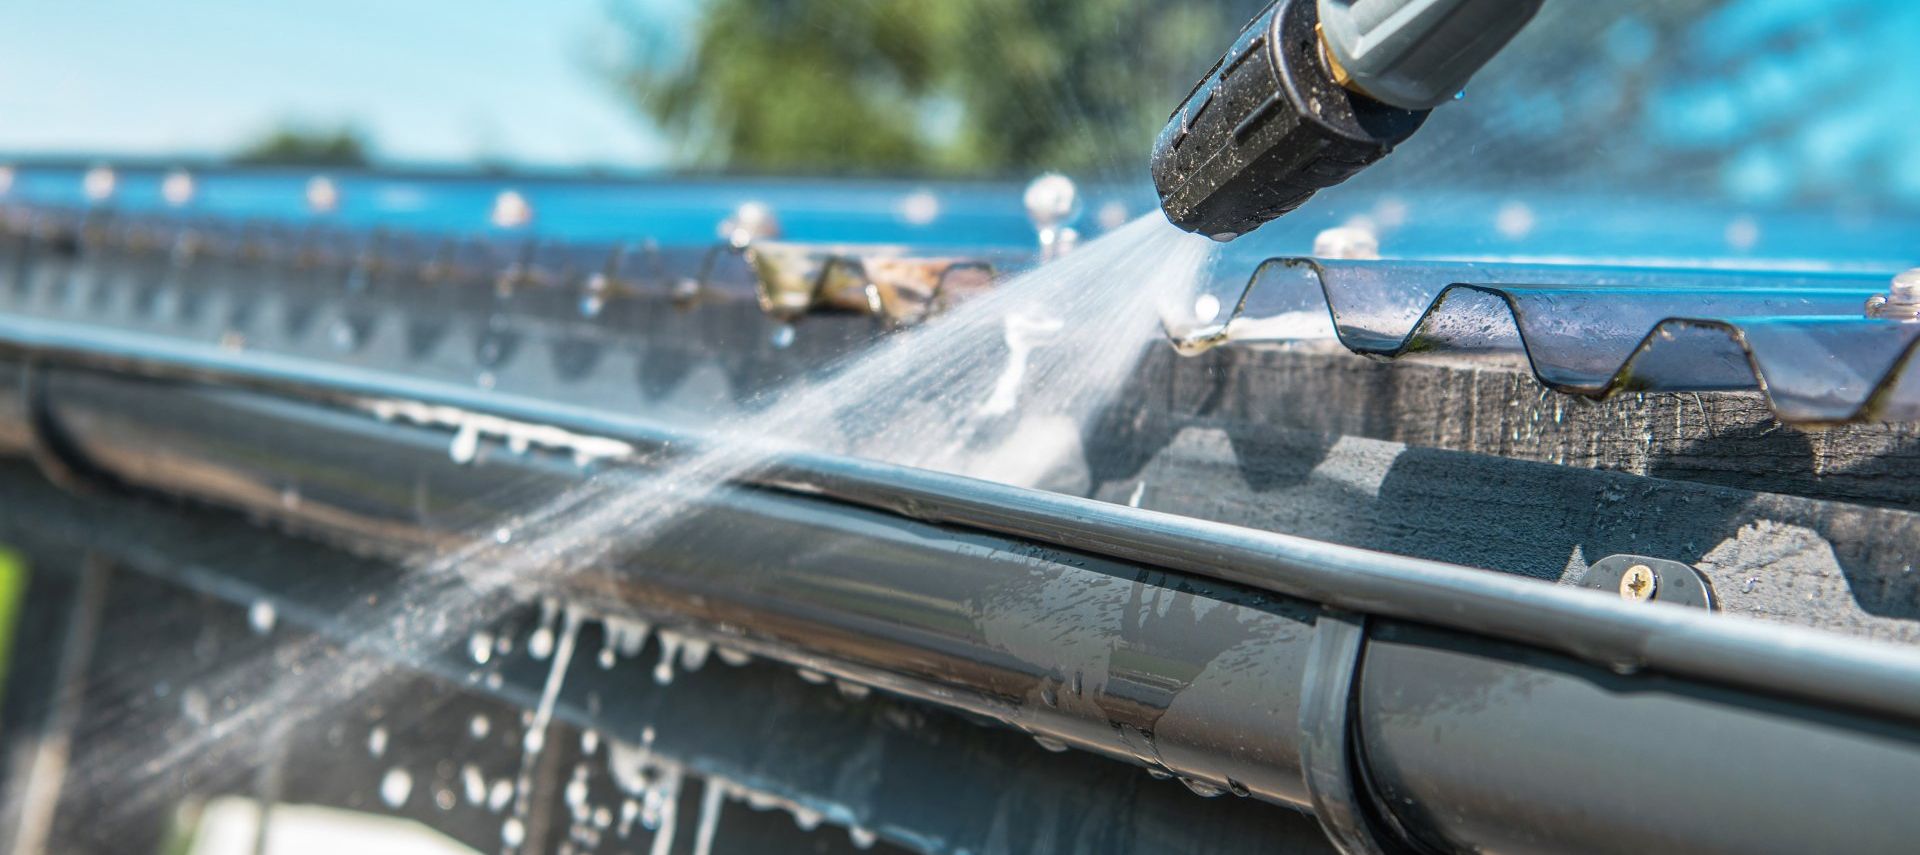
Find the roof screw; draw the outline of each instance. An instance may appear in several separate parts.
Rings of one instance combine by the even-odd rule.
[[[305,189],[305,199],[310,212],[317,214],[331,214],[338,209],[340,202],[340,191],[334,181],[326,175],[316,175],[309,179]]]
[[[1871,318],[1907,321],[1920,320],[1920,268],[1914,268],[1898,274],[1892,279],[1888,294],[1870,297],[1866,304],[1866,315]]]
[[[1380,258],[1379,239],[1370,221],[1358,218],[1343,225],[1323,230],[1315,236],[1312,255],[1325,259],[1376,260]]]
[[[1078,217],[1081,207],[1076,184],[1069,178],[1059,173],[1046,173],[1033,180],[1025,189],[1023,202],[1031,221],[1037,230],[1042,262],[1049,261],[1070,252],[1078,240],[1078,232],[1068,225]]]
[[[1619,592],[1623,600],[1631,602],[1646,602],[1652,598],[1657,588],[1658,578],[1650,566],[1643,564],[1634,564],[1627,568],[1620,581]]]
[[[175,169],[166,174],[161,185],[161,196],[168,206],[176,208],[184,207],[192,201],[196,191],[195,183],[191,173],[183,169]]]
[[[117,175],[111,167],[103,164],[91,167],[84,173],[82,181],[84,195],[90,203],[104,203],[113,196],[117,185]]]
[[[771,207],[759,201],[749,201],[738,206],[732,215],[722,221],[718,229],[719,236],[735,249],[743,249],[753,242],[778,240],[782,235],[782,228],[779,220]]]
[[[496,196],[489,215],[490,221],[494,227],[504,230],[513,230],[528,226],[534,220],[534,210],[528,199],[518,191],[513,189],[504,189]]]

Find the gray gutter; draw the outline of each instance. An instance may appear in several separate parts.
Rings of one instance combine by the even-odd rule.
[[[1051,738],[1315,811],[1349,850],[1417,845],[1449,848],[1893,851],[1920,832],[1920,819],[1899,805],[1905,782],[1920,780],[1920,659],[1902,649],[1670,607],[1629,607],[1610,598],[1465,568],[878,464],[794,455],[757,479],[767,489],[727,492],[614,572],[576,582],[598,602],[653,615],[671,614],[783,660],[990,716]],[[272,515],[277,461],[339,449],[326,466],[364,469],[352,482],[377,485],[400,471],[445,475],[447,431],[379,422],[351,410],[371,399],[424,402],[623,440],[645,448],[689,443],[642,421],[263,354],[237,355],[124,332],[6,317],[0,332],[14,358],[31,361],[37,429],[73,463],[133,484]],[[302,502],[305,522],[336,533],[429,543],[447,532],[412,532],[411,510],[368,494]],[[463,470],[479,480],[568,476],[531,458],[498,471]],[[1180,603],[1180,622],[1142,620],[1161,595]],[[1077,664],[1085,700],[1058,702]]]

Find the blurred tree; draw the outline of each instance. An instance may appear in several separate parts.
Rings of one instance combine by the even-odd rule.
[[[628,98],[680,144],[680,166],[738,171],[1016,176],[1052,168],[1091,178],[1140,180],[1151,141],[1172,108],[1265,0],[611,0],[628,52],[612,69]],[[1909,144],[1903,107],[1920,79],[1920,65],[1904,47],[1920,34],[1920,4],[1909,0],[1624,0],[1615,4],[1557,0],[1471,84],[1463,104],[1442,107],[1415,143],[1421,155],[1390,159],[1381,177],[1403,182],[1505,187],[1516,180],[1601,192],[1642,186],[1675,193],[1715,192],[1747,202],[1920,196],[1920,150]]]
[[[714,0],[705,6],[690,44],[666,44],[655,38],[659,25],[645,8],[622,7],[619,17],[639,47],[632,66],[618,70],[623,85],[652,118],[677,139],[682,164],[699,168],[725,166],[746,171],[898,172],[925,169],[929,156],[917,124],[922,98],[930,86],[934,62],[930,30],[916,0],[876,0],[859,4],[833,0]]]
[[[679,143],[683,166],[754,171],[860,173],[1020,174],[1046,168],[1112,177],[1135,176],[1169,109],[1265,1],[1109,0],[705,0],[684,44],[664,36],[669,27],[643,9],[622,5],[616,15],[635,50],[613,73],[631,98]]]
[[[321,130],[286,123],[260,139],[243,147],[232,159],[238,163],[257,165],[288,165],[342,167],[364,167],[370,163],[369,148],[360,131],[351,127]]]

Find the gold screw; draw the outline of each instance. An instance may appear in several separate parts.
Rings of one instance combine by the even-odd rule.
[[[1651,599],[1657,587],[1657,577],[1650,566],[1643,564],[1634,564],[1627,569],[1620,581],[1619,591],[1622,598],[1630,602],[1643,602]]]

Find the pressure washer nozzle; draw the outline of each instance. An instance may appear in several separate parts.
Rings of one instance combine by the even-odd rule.
[[[1314,0],[1280,0],[1254,19],[1173,114],[1155,143],[1150,169],[1166,215],[1177,227],[1225,242],[1299,207],[1317,191],[1344,181],[1387,154],[1420,127],[1429,111],[1395,108],[1337,84],[1324,55]]]

